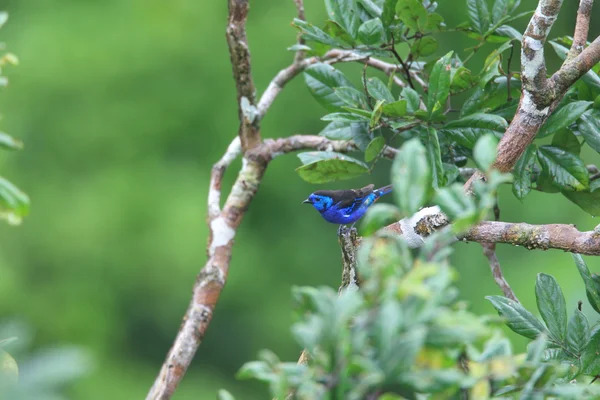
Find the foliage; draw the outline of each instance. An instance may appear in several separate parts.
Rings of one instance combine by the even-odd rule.
[[[353,140],[364,154],[366,164],[357,159],[323,151],[320,157],[311,152],[310,160],[300,155],[303,166],[297,169],[301,178],[313,183],[355,178],[370,171],[381,155],[385,144],[396,147],[413,138],[419,138],[426,148],[432,183],[435,188],[448,186],[461,176],[455,172],[466,163],[465,156],[480,166],[475,142],[486,134],[501,138],[516,110],[520,86],[519,74],[511,70],[513,54],[522,37],[510,23],[532,12],[517,13],[520,0],[495,0],[491,6],[487,0],[467,0],[468,21],[451,28],[446,25],[444,17],[436,12],[437,3],[429,0],[398,1],[394,0],[327,0],[325,4],[330,18],[322,30],[314,24],[296,19],[294,24],[304,36],[309,55],[321,55],[334,48],[350,49],[362,57],[379,57],[397,65],[396,73],[407,85],[397,90],[391,75],[387,83],[365,73],[358,87],[341,71],[328,64],[320,63],[313,65],[304,73],[306,85],[315,99],[331,113],[321,118],[329,123],[320,134],[331,139]],[[514,169],[513,194],[522,201],[532,188],[551,193],[560,193],[590,214],[598,215],[600,199],[596,171],[589,171],[580,155],[582,146],[587,145],[600,152],[600,77],[592,69],[581,83],[573,87],[539,132],[538,139],[552,137],[550,145],[533,144]],[[437,36],[459,31],[478,42],[462,60],[454,51],[439,57]],[[483,68],[475,69],[468,61],[486,44],[497,46],[487,56]],[[558,55],[564,58],[572,41],[567,36],[551,42]],[[454,99],[458,94],[468,95],[467,100],[456,117],[452,117]],[[414,207],[401,203],[402,212],[415,212]]]

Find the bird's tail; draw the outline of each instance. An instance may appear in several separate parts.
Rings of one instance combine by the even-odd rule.
[[[379,197],[391,192],[392,190],[392,185],[388,185],[381,188],[374,190],[374,193]]]

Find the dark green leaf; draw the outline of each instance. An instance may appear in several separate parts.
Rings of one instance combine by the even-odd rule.
[[[406,115],[407,111],[407,100],[399,100],[388,104],[384,104],[382,109],[384,114],[390,117],[401,117]]]
[[[508,25],[502,25],[495,30],[495,32],[499,34],[518,41],[521,42],[523,38],[521,33],[514,28]]]
[[[442,163],[440,145],[437,131],[434,127],[429,127],[428,130],[426,145],[428,160],[431,166],[433,181],[433,187],[437,189],[445,186],[447,182],[444,168]]]
[[[378,203],[369,207],[368,211],[361,221],[361,235],[368,236],[374,233],[379,229],[392,223],[400,220],[402,216],[398,208],[390,204],[382,203]]]
[[[353,108],[366,109],[368,108],[368,101],[366,95],[362,92],[358,90],[353,87],[339,87],[334,89],[335,93],[344,103]]]
[[[384,0],[384,2],[381,17],[382,22],[385,29],[387,30],[390,25],[394,22],[395,14],[395,9],[397,0]]]
[[[428,56],[436,52],[439,46],[437,40],[430,36],[427,36],[415,41],[411,49],[412,54],[415,58]]]
[[[392,181],[394,188],[393,193],[401,211],[406,215],[412,215],[426,203],[430,195],[432,184],[432,173],[427,161],[426,150],[416,137],[404,143],[394,161],[392,168]]]
[[[442,112],[447,98],[449,94],[450,86],[450,78],[451,72],[450,67],[451,57],[454,52],[450,52],[436,62],[432,70],[430,77],[430,82],[428,92],[427,107],[428,115],[430,119],[435,115]]]
[[[595,150],[595,151],[600,152],[600,110],[594,109],[589,110],[582,114],[578,123],[578,130],[581,135],[585,140],[587,144]]]
[[[514,177],[512,190],[515,196],[521,201],[531,190],[532,180],[531,174],[535,163],[536,155],[536,145],[530,145],[517,162],[512,172]]]
[[[562,194],[582,209],[588,213],[593,216],[600,216],[600,190],[598,190],[600,187],[600,180],[595,180],[591,182],[589,191],[582,191],[578,192],[568,191],[563,191]]]
[[[325,152],[311,152],[297,154],[304,165],[296,169],[302,179],[310,183],[324,183],[337,180],[351,179],[362,175],[368,172],[368,166],[361,162],[351,157],[339,153]]]
[[[501,75],[499,68],[500,64],[500,60],[501,59],[497,58],[484,68],[480,76],[480,87],[483,88],[492,80],[497,77]]]
[[[583,352],[581,357],[582,373],[593,376],[600,374],[600,331],[597,331],[591,338],[589,342]]]
[[[367,147],[365,151],[365,161],[369,162],[374,160],[379,154],[385,146],[385,138],[381,136],[378,136],[371,141]]]
[[[359,122],[367,121],[370,119],[361,115],[350,113],[337,112],[335,113],[331,113],[326,115],[321,118],[324,121],[330,121]]]
[[[356,0],[325,0],[328,18],[336,23],[347,33],[354,39],[357,37],[358,30],[360,22]]]
[[[499,23],[502,18],[506,16],[509,12],[509,6],[510,0],[495,0],[493,5],[491,19],[493,25]]]
[[[577,355],[579,355],[587,345],[590,339],[590,328],[589,323],[586,317],[579,309],[575,309],[574,313],[570,319],[568,324],[567,337],[569,350]]]
[[[490,23],[490,19],[488,6],[485,0],[467,0],[468,14],[471,21],[471,26],[477,31],[482,34],[486,33],[489,27]]]
[[[307,40],[313,41],[325,44],[334,47],[339,47],[343,44],[340,41],[332,37],[322,30],[305,21],[295,18],[293,24],[295,26],[302,32],[302,36]]]
[[[589,175],[586,167],[583,161],[577,156],[562,149],[550,146],[543,146],[538,149],[538,157],[543,168],[552,178],[554,185],[563,190],[570,191],[583,191],[589,188]]]
[[[422,31],[426,28],[428,20],[428,13],[420,0],[403,0],[396,3],[396,13],[399,19],[409,28],[415,31]]]
[[[333,140],[350,140],[354,138],[358,134],[366,134],[368,131],[368,126],[367,122],[357,122],[342,120],[337,120],[329,123],[319,134]]]
[[[380,43],[384,40],[384,30],[382,22],[379,18],[375,18],[365,22],[359,27],[358,34],[358,39],[363,43],[367,45],[374,45]]]
[[[481,170],[485,172],[489,170],[494,162],[496,158],[498,141],[492,134],[487,134],[478,139],[473,149],[473,156],[476,163]]]
[[[392,94],[385,84],[379,79],[374,77],[372,77],[367,79],[367,90],[371,96],[377,100],[383,100],[389,103],[394,102],[394,98]]]
[[[544,124],[537,134],[537,138],[541,138],[555,133],[567,127],[575,122],[593,103],[586,101],[576,101],[568,103],[554,112]]]
[[[569,152],[576,155],[579,155],[581,149],[581,145],[579,141],[575,135],[571,130],[565,128],[565,129],[558,131],[553,137],[552,146],[560,148]]]
[[[530,339],[535,339],[543,332],[545,332],[545,328],[541,322],[532,314],[528,311],[519,303],[504,297],[498,296],[486,296],[486,299],[488,299],[496,309],[500,315],[506,318],[506,323],[509,328],[515,332]]]
[[[346,86],[352,88],[352,83],[339,71],[327,64],[321,63],[313,65],[306,69],[304,73],[305,81],[311,94],[322,106],[331,111],[335,111],[346,104],[334,93],[334,88]]]
[[[461,66],[453,73],[451,81],[451,90],[454,92],[460,92],[466,89],[473,87],[478,80],[478,78],[472,75],[471,71],[466,68]]]
[[[18,150],[22,149],[23,145],[24,144],[20,141],[15,139],[11,136],[5,133],[1,132],[0,133],[0,148],[6,149],[9,150]]]
[[[552,276],[546,274],[540,273],[537,277],[535,290],[538,309],[542,317],[545,322],[550,334],[557,342],[564,343],[566,338],[567,320],[566,302],[564,296],[560,287],[556,281]]]
[[[508,125],[507,121],[501,117],[493,114],[475,113],[462,118],[458,120],[452,121],[445,125],[445,128],[458,128],[462,127],[479,128],[485,128],[496,131],[504,132]]]
[[[27,215],[29,210],[29,200],[28,196],[7,180],[1,177],[0,178],[0,218],[4,218],[11,224],[15,225],[20,223],[23,217]]]
[[[589,302],[592,307],[596,312],[600,313],[600,283],[593,279],[591,274],[581,255],[573,253],[571,253],[580,274],[584,282],[586,289],[586,294]]]
[[[409,113],[413,113],[418,110],[419,110],[420,106],[420,95],[416,91],[408,87],[403,88],[401,93],[401,97],[407,101],[407,110]]]

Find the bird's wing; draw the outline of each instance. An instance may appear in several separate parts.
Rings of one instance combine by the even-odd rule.
[[[367,196],[373,192],[374,185],[372,184],[359,189],[339,191],[334,201],[337,208],[344,211],[344,213],[348,215],[351,214],[359,208],[364,201]]]

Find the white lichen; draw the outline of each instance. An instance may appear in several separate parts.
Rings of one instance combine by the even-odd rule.
[[[399,221],[400,226],[402,231],[402,235],[407,244],[409,248],[417,248],[421,247],[426,238],[418,234],[415,230],[417,223],[427,216],[437,214],[442,212],[438,206],[434,206],[421,209],[416,213],[410,217],[405,218]]]
[[[212,240],[209,247],[209,256],[213,256],[215,252],[216,248],[227,245],[235,236],[235,230],[229,226],[226,222],[223,217],[220,216],[211,221],[210,226],[212,233]]]

